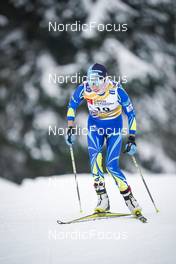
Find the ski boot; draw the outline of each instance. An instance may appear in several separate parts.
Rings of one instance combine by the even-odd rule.
[[[139,214],[141,215],[142,208],[139,205],[137,201],[134,197],[131,191],[131,189],[129,185],[127,189],[127,190],[119,192],[122,194],[122,195],[128,208],[133,215],[138,216]]]
[[[131,212],[132,216],[133,215],[142,222],[145,223],[147,222],[147,218],[142,215],[142,209],[139,205],[137,201],[134,197],[131,191],[131,189],[129,185],[127,189],[128,190],[122,191],[121,192],[122,196],[123,195],[125,202],[127,206]]]
[[[96,208],[94,210],[95,213],[101,213],[109,211],[110,209],[109,197],[108,197],[105,187],[105,183],[103,181],[99,181],[94,183],[94,187],[96,191],[98,198],[98,202]]]

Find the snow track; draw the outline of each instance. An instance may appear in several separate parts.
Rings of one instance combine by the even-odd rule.
[[[35,180],[25,180],[22,186],[19,187],[3,180],[0,180],[1,203],[0,208],[0,263],[5,264],[36,264],[40,263],[44,264],[67,263],[83,264],[97,263],[114,263],[127,264],[131,263],[140,264],[157,264],[176,263],[176,257],[175,247],[176,239],[176,232],[175,221],[176,211],[174,203],[174,198],[176,182],[176,178],[170,175],[151,175],[145,178],[160,210],[157,215],[139,176],[126,175],[136,197],[143,208],[144,215],[148,218],[149,222],[145,225],[134,219],[126,218],[120,218],[91,222],[60,226],[55,222],[59,218],[67,219],[80,216],[76,193],[74,178],[73,176],[64,176],[45,178],[38,178]],[[96,197],[92,185],[93,184],[91,176],[80,174],[78,177],[84,214],[91,213],[96,203]],[[106,176],[107,188],[111,202],[111,211],[118,212],[129,213],[112,179]]]

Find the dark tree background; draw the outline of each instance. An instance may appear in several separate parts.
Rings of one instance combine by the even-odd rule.
[[[174,0],[165,1],[161,0],[154,1],[150,0],[100,1],[72,0],[68,1],[44,0],[31,1],[23,0],[1,1],[0,22],[0,50],[1,54],[0,65],[0,176],[20,184],[24,178],[28,177],[32,178],[43,175],[62,174],[71,172],[71,166],[68,148],[65,143],[63,136],[48,136],[48,125],[51,124],[59,127],[66,126],[66,114],[69,97],[76,85],[70,82],[56,85],[47,81],[50,73],[61,75],[74,75],[75,71],[83,75],[90,64],[97,62],[104,63],[109,71],[110,75],[126,75],[128,82],[123,85],[131,96],[136,108],[138,127],[138,158],[146,170],[159,173],[164,172],[176,172],[175,162],[176,158],[176,106],[175,102],[176,96],[176,76],[176,40],[176,5]],[[66,31],[62,32],[48,31],[48,25],[49,21],[65,24],[77,21],[81,24],[93,21],[103,24],[109,23],[114,24],[127,24],[128,28],[127,32],[100,32],[95,30],[91,33]],[[89,165],[85,141],[79,139],[75,148],[75,153],[79,172],[89,171]],[[128,157],[122,154],[121,163],[123,169],[132,171],[133,167]],[[85,118],[86,107],[83,105],[78,112],[77,123],[82,124]]]

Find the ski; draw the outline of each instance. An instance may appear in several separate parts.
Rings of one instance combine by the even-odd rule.
[[[57,220],[58,225],[59,224],[70,224],[74,223],[83,222],[99,220],[111,218],[127,216],[131,216],[131,214],[129,213],[116,213],[108,212],[105,212],[101,213],[95,213],[88,215],[78,218],[68,221],[65,221]]]
[[[143,216],[139,211],[138,213],[135,214],[137,215],[135,215],[137,219],[141,221],[143,223],[147,223],[147,218]]]

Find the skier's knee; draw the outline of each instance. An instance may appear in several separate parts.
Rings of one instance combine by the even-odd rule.
[[[92,164],[91,165],[91,171],[93,175],[101,175],[103,174],[102,159],[102,154],[100,151],[98,154],[97,152],[96,158]]]

